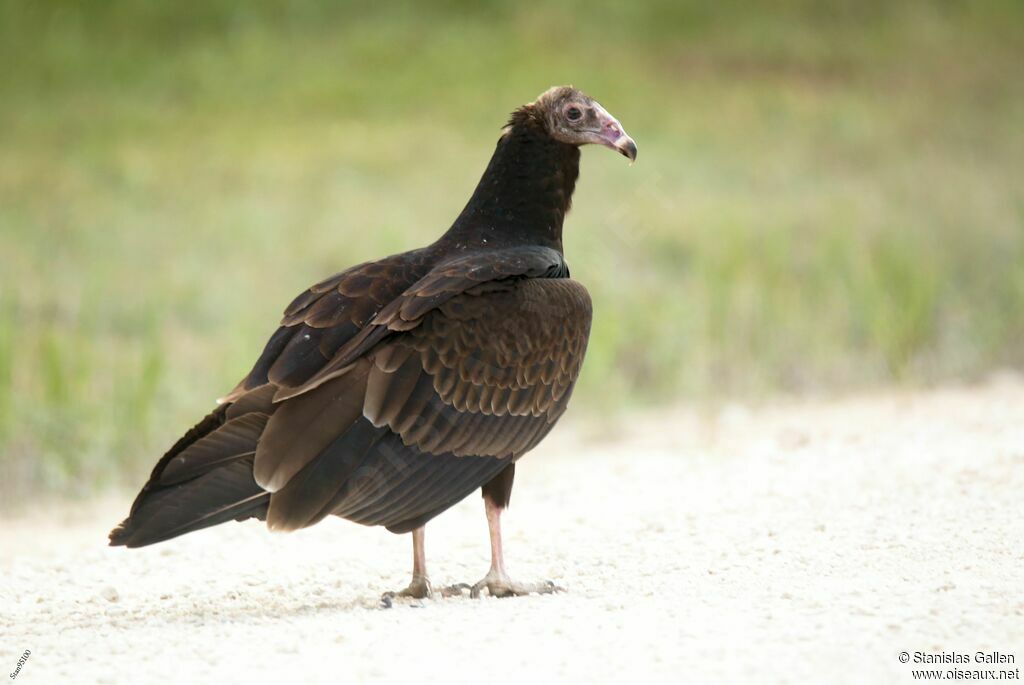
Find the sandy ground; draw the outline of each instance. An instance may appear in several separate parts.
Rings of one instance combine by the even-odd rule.
[[[506,529],[510,572],[524,580],[552,579],[569,589],[565,594],[512,599],[464,598],[405,601],[380,609],[379,593],[405,586],[410,560],[410,538],[337,520],[291,535],[270,535],[256,522],[226,525],[139,551],[105,548],[105,534],[127,509],[130,497],[3,523],[0,535],[0,669],[8,679],[23,651],[32,651],[17,680],[24,683],[271,682],[353,683],[742,682],[912,682],[911,665],[900,664],[898,653],[1000,651],[1024,662],[1024,382],[1005,376],[982,387],[748,408],[734,405],[712,413],[682,409],[636,417],[615,440],[570,425],[522,461]],[[487,569],[486,531],[480,499],[474,496],[427,526],[428,556],[435,585],[477,580]]]

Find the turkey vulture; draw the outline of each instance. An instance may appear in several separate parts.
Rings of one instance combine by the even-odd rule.
[[[638,149],[617,120],[589,96],[571,87],[554,87],[513,112],[475,191],[451,227],[430,246],[354,266],[312,286],[293,300],[247,377],[159,460],[124,521],[109,534],[111,546],[141,547],[231,520],[259,518],[272,530],[288,531],[310,526],[330,514],[397,533],[412,532],[414,559],[412,583],[400,594],[422,598],[431,594],[423,543],[425,523],[481,487],[491,542],[491,569],[470,593],[502,596],[553,591],[553,583],[514,583],[504,571],[499,518],[509,502],[516,461],[545,437],[565,410],[582,365],[591,323],[591,302],[586,288],[570,278],[562,247],[562,228],[578,175],[579,147],[590,142],[604,145],[635,161]]]

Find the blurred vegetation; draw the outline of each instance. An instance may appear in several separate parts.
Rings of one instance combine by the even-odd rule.
[[[0,0],[0,382],[0,474],[6,502],[12,492],[79,492],[139,480],[166,448],[248,370],[289,299],[308,284],[353,263],[428,243],[450,224],[476,183],[509,110],[553,84],[574,82],[622,120],[641,148],[637,166],[598,148],[585,150],[575,207],[566,225],[566,251],[575,276],[592,289],[597,317],[576,409],[611,410],[627,402],[840,389],[891,382],[918,383],[977,376],[995,367],[1024,365],[1024,40],[1024,3],[975,1],[794,0],[759,3],[679,0],[627,3],[610,0],[491,2],[74,2]]]

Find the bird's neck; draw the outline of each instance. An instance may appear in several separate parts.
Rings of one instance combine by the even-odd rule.
[[[556,141],[549,137],[538,122],[517,112],[499,141],[492,157],[470,200],[442,240],[453,240],[468,247],[501,246],[524,244],[540,244],[562,251],[562,224],[570,207],[579,167],[579,147]]]

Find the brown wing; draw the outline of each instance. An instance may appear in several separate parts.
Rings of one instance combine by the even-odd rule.
[[[343,346],[361,331],[383,308],[429,272],[435,257],[426,249],[399,254],[355,266],[314,285],[295,298],[285,311],[279,328],[270,338],[259,358],[248,375],[223,401],[233,401],[253,389],[271,383],[279,389],[290,389],[300,386],[322,370]]]
[[[504,278],[479,282],[477,268],[487,256],[479,256],[445,272],[443,288],[438,273],[427,277],[383,310],[350,346],[371,345],[351,361],[343,359],[340,370],[327,370],[327,378],[280,403],[257,448],[254,473],[258,484],[273,492],[267,520],[272,528],[291,529],[306,526],[331,513],[398,531],[414,528],[487,482],[543,438],[565,409],[581,365],[590,328],[590,299],[582,285],[565,278]],[[551,255],[544,254],[545,271],[552,268]],[[429,306],[416,306],[427,298],[433,298]]]
[[[565,408],[582,361],[590,325],[590,301],[583,287],[570,280],[559,252],[534,247],[481,252],[455,258],[429,269],[436,256],[423,250],[356,267],[315,286],[295,300],[252,371],[223,405],[186,435],[161,459],[133,506],[131,515],[111,533],[111,544],[142,546],[224,521],[253,516],[266,519],[271,528],[292,529],[312,524],[330,513],[399,532],[414,529],[492,479],[545,435]]]
[[[305,393],[323,383],[346,372],[350,365],[368,353],[371,349],[393,333],[412,329],[419,325],[423,316],[453,297],[483,284],[526,278],[541,278],[548,279],[569,277],[568,269],[561,254],[547,247],[528,246],[471,253],[443,261],[382,308],[371,321],[337,350],[332,359],[301,384],[280,387],[275,397],[279,401]]]
[[[316,284],[295,298],[286,310],[280,327],[271,337],[250,373],[222,402],[217,409],[182,437],[156,464],[149,479],[134,502],[129,517],[111,532],[111,544],[142,546],[228,520],[253,516],[265,519],[270,494],[254,480],[254,456],[271,417],[281,408],[294,415],[296,408],[274,403],[275,393],[300,385],[322,369],[381,309],[429,272],[437,259],[436,253],[429,248],[391,256],[375,262],[360,264]],[[298,431],[290,437],[299,444],[309,441]],[[335,434],[343,429],[338,425],[325,424]]]
[[[426,453],[450,452],[458,456],[517,457],[534,446],[564,412],[584,357],[591,321],[591,303],[585,287],[569,279],[526,279],[479,285],[457,296],[425,315],[419,326],[383,345],[373,355],[363,412],[374,425],[387,427]]]

